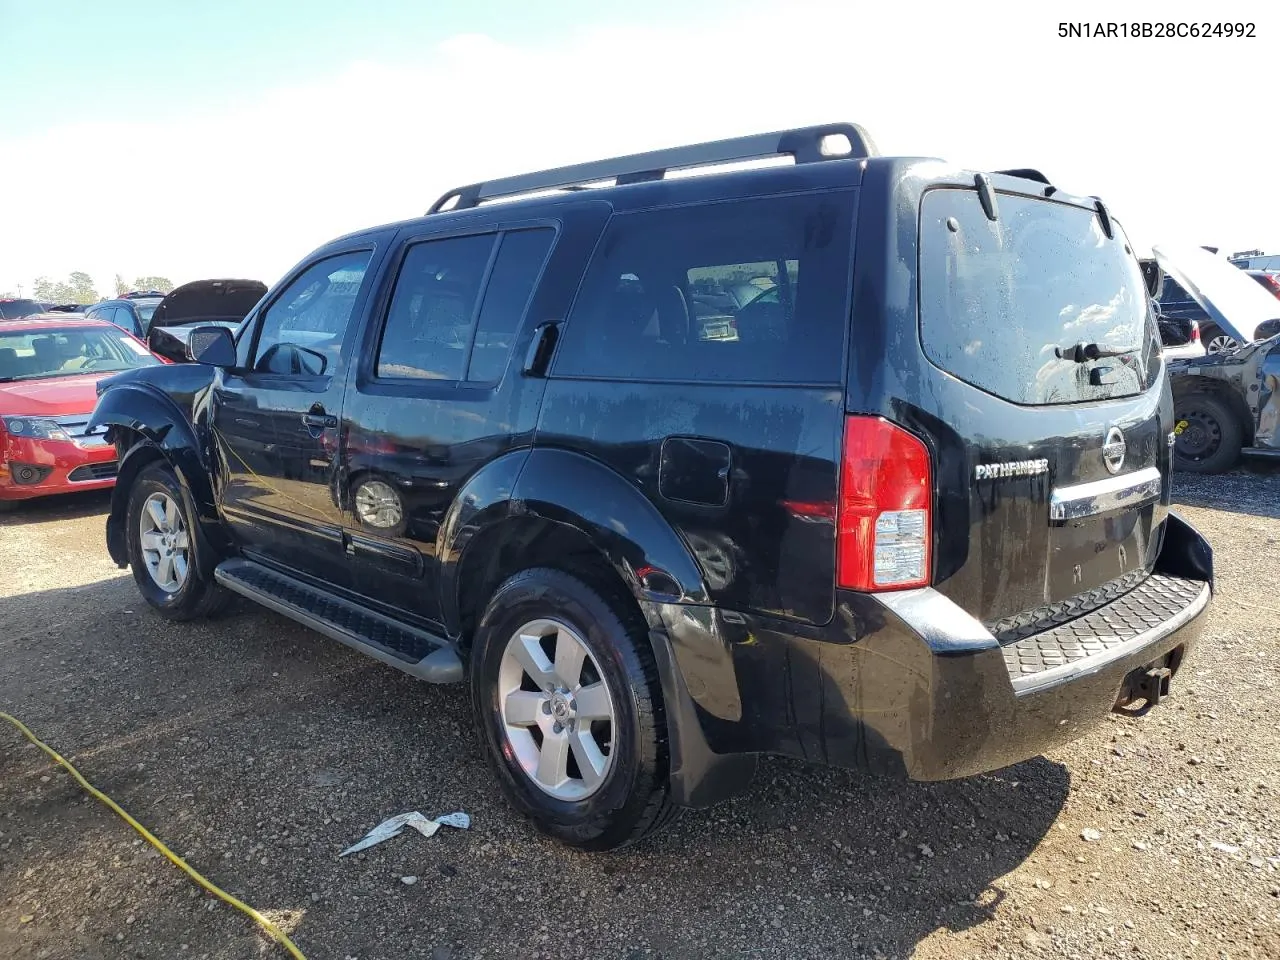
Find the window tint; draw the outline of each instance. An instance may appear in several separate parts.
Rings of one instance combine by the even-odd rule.
[[[401,266],[388,313],[377,360],[377,377],[456,381],[463,380],[479,292],[496,237],[489,234],[422,242],[409,247]]]
[[[851,195],[833,194],[711,204],[619,215],[611,221],[570,316],[556,366],[557,374],[615,378],[831,383],[840,380],[847,313]]]
[[[503,236],[491,277],[487,285],[478,323],[467,379],[474,382],[494,382],[500,380],[506,368],[515,338],[554,237],[553,229],[544,228],[507,233]]]
[[[260,372],[316,375],[333,370],[371,255],[371,251],[358,251],[327,258],[312,265],[296,278],[265,312],[258,338],[253,368]]]
[[[1052,201],[1000,194],[998,221],[988,220],[974,190],[936,189],[926,193],[921,203],[919,262],[920,335],[926,354],[935,365],[980,389],[1019,404],[1042,405],[1108,399],[1142,392],[1158,359],[1147,293],[1138,262],[1129,251],[1121,232],[1108,240],[1094,210]],[[1059,349],[1092,343],[1117,355],[1083,363],[1058,355]]]

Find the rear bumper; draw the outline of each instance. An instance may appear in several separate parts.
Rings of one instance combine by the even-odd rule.
[[[841,594],[833,623],[817,629],[675,605],[660,610],[691,711],[669,710],[670,717],[696,723],[711,759],[740,753],[775,752],[823,763],[924,780],[953,779],[992,770],[1033,757],[1084,734],[1135,693],[1138,679],[1152,666],[1175,676],[1199,636],[1212,592],[1212,555],[1207,543],[1185,522],[1170,514],[1157,571],[1133,590],[1084,616],[1003,646],[983,625],[932,588],[877,595]],[[704,784],[693,794],[720,799],[713,785]],[[716,776],[715,762],[703,761],[706,777]]]
[[[883,755],[871,756],[870,745],[836,761],[901,770],[911,779],[934,780],[968,776],[1022,761],[1076,738],[1098,724],[1131,693],[1134,677],[1155,666],[1176,674],[1200,632],[1211,593],[1210,583],[1154,574],[1133,591],[1083,617],[1016,643],[949,652],[932,646],[919,675],[907,679],[897,670],[878,669],[878,704],[863,703],[849,718],[869,727]],[[940,596],[912,598],[900,595],[886,602],[895,631],[923,638],[954,628],[955,606]],[[868,714],[867,706],[881,709],[879,719]]]

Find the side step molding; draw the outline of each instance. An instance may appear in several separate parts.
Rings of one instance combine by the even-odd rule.
[[[250,560],[237,558],[224,561],[214,570],[216,580],[224,587],[410,675],[430,683],[455,683],[465,679],[463,665],[455,649],[446,639],[404,624],[354,603],[335,597],[294,578]]]

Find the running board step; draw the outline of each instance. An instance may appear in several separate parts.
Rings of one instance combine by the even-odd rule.
[[[407,625],[349,601],[334,596],[301,581],[253,561],[238,558],[224,561],[215,568],[215,578],[224,587],[410,675],[431,683],[452,683],[464,680],[463,665],[454,648],[443,638]]]

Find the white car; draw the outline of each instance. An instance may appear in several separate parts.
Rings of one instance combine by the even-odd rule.
[[[1206,350],[1201,339],[1200,324],[1195,320],[1159,317],[1158,322],[1164,357],[1168,360],[1193,359],[1205,356]]]

